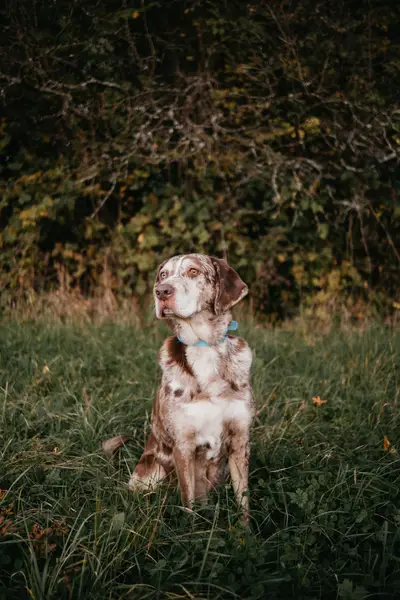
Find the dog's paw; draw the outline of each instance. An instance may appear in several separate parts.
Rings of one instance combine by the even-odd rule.
[[[143,475],[139,475],[138,473],[134,472],[131,476],[128,483],[128,488],[132,491],[148,491],[153,489],[166,477],[166,472],[161,465],[157,465],[157,468],[153,471],[147,474]]]

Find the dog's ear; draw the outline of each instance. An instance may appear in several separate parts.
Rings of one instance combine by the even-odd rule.
[[[225,260],[212,257],[211,259],[215,270],[216,292],[214,303],[214,312],[218,315],[228,310],[242,299],[248,292],[248,287],[241,279],[237,272],[227,264]]]

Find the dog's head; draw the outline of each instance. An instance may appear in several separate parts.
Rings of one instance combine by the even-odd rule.
[[[157,318],[187,318],[204,310],[210,310],[217,315],[224,313],[241,300],[248,293],[248,288],[236,272],[224,260],[200,254],[188,254],[173,257],[161,264],[158,268],[154,289],[154,295]]]

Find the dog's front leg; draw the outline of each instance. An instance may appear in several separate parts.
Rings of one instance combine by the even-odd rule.
[[[185,445],[184,447],[176,446],[173,451],[173,455],[181,493],[182,503],[191,506],[193,505],[195,498],[195,448]]]
[[[249,454],[249,436],[247,431],[240,430],[232,432],[229,460],[229,467],[232,483],[237,501],[242,508],[245,523],[248,523],[249,513],[249,500],[248,496],[243,494],[248,491],[248,476]]]

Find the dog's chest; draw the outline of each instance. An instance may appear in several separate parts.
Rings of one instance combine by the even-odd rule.
[[[197,381],[202,389],[204,389],[210,381],[215,380],[216,376],[221,376],[221,365],[222,359],[217,349],[213,347],[203,348],[205,347],[189,347],[187,350],[187,357],[188,361]]]
[[[196,446],[206,446],[208,449],[206,455],[208,459],[216,458],[220,454],[223,435],[228,424],[240,423],[247,426],[250,419],[250,412],[245,400],[230,400],[218,398],[217,399],[203,400],[186,403],[181,406],[179,417],[179,426],[182,432],[194,434]]]

